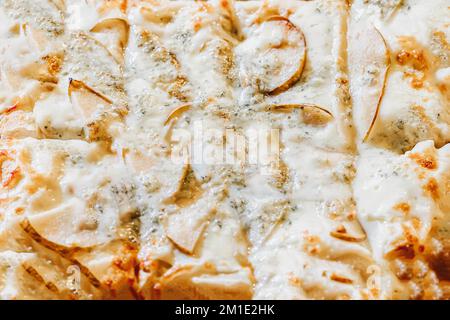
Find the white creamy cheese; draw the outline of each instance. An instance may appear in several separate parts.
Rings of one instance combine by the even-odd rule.
[[[0,6],[0,299],[385,299],[448,299],[448,261],[450,217],[449,91],[448,12],[446,1],[384,0],[330,0],[298,1],[291,0],[248,1],[2,0]]]

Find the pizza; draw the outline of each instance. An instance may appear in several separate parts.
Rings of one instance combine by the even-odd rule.
[[[267,0],[263,1],[75,0],[0,0],[0,299],[290,299],[450,299],[450,6],[447,0]]]

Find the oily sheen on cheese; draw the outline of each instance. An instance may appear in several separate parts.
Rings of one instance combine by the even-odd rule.
[[[449,36],[450,11],[446,1],[393,0],[179,1],[157,0],[0,0],[0,299],[450,299],[450,199]]]

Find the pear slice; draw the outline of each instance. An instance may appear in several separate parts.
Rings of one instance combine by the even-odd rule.
[[[208,192],[193,204],[188,207],[181,208],[175,213],[169,215],[166,227],[166,233],[168,238],[183,252],[189,254],[193,254],[198,243],[212,215],[214,215],[216,211],[214,196],[212,193]]]
[[[381,103],[383,98],[390,67],[390,53],[385,40],[379,30],[372,26],[358,25],[353,28],[354,32],[351,34],[349,43],[349,61],[351,77],[354,81],[351,87],[355,103],[358,107],[355,113],[355,121],[359,123],[358,128],[364,143],[368,140],[373,129],[378,116]]]
[[[112,101],[107,97],[100,93],[96,91],[82,81],[71,79],[69,79],[68,93],[70,100],[74,106],[76,106],[85,118],[89,118],[99,109],[99,105],[111,105]]]
[[[164,125],[168,125],[172,120],[177,119],[185,112],[189,110],[191,107],[191,105],[190,104],[186,104],[181,106],[180,106],[175,109],[171,112],[167,118],[164,123]]]
[[[392,20],[400,10],[400,9],[404,3],[404,0],[397,0],[390,6],[392,6],[388,13],[386,13],[386,15],[385,20],[388,21]]]
[[[189,110],[190,110],[191,106],[190,104],[185,104],[174,109],[168,116],[164,123],[165,129],[164,127],[163,134],[163,139],[168,145],[168,152],[171,153],[173,148],[171,138],[172,140],[172,135],[176,122],[182,114]]]
[[[167,237],[183,252],[189,254],[193,254],[197,243],[207,225],[209,213],[208,211],[197,211],[193,212],[186,209],[170,216],[168,220],[167,233]]]
[[[335,231],[331,231],[330,233],[330,237],[331,236],[338,239],[349,242],[361,242],[365,240],[367,236],[363,235],[352,235],[346,232]]]
[[[112,290],[129,291],[124,287],[128,288],[134,281],[134,273],[135,249],[121,241],[112,241],[108,236],[102,239],[97,238],[97,232],[93,231],[83,235],[73,229],[77,228],[72,225],[76,218],[73,214],[67,214],[63,210],[59,212],[55,211],[30,217],[21,222],[22,229],[34,240],[43,246],[57,253],[79,268],[81,273],[86,277],[93,286],[97,288],[105,286]]]
[[[167,236],[180,250],[189,254],[193,253],[196,245],[206,226],[210,215],[214,212],[214,201],[211,201],[213,196],[214,190],[210,190],[205,194],[200,183],[197,179],[191,165],[186,165],[183,169],[182,175],[178,185],[178,190],[170,197],[165,200],[165,204],[174,204],[178,207],[175,212],[169,215],[166,228]]]
[[[165,200],[165,204],[175,204],[180,207],[186,207],[190,205],[196,201],[201,196],[203,192],[200,181],[198,181],[192,168],[190,164],[184,166],[181,178],[178,184],[178,188],[176,192],[171,196]]]
[[[85,137],[88,141],[103,141],[108,142],[110,139],[110,135],[108,129],[112,121],[118,118],[109,110],[112,105],[112,101],[104,95],[98,92],[83,82],[75,79],[70,79],[68,89],[68,93],[70,101],[76,110],[81,114],[84,119],[84,124],[83,129]]]
[[[129,26],[128,22],[124,19],[120,18],[108,18],[97,23],[90,31],[94,33],[94,37],[106,47],[111,53],[117,62],[121,64],[123,63],[124,55],[124,51],[127,45],[129,36]]]
[[[38,214],[28,216],[21,224],[22,228],[35,240],[43,244],[43,245],[56,251],[65,253],[82,248],[88,248],[108,242],[110,238],[108,232],[102,232],[101,227],[96,224],[90,223],[94,226],[85,227],[86,223],[90,218],[86,212],[84,206],[79,203],[72,202],[51,210]]]
[[[257,88],[260,92],[272,95],[278,94],[287,90],[299,80],[303,72],[305,66],[307,45],[303,32],[287,18],[280,16],[272,16],[259,26],[238,48],[238,57],[241,56],[240,73],[241,83],[245,86],[251,85]]]
[[[43,31],[34,28],[28,24],[23,24],[20,28],[20,33],[27,45],[30,51],[35,53],[33,60],[25,59],[23,61],[29,61],[20,65],[19,74],[26,78],[37,80],[43,83],[47,82],[56,84],[59,81],[57,77],[62,65],[63,54],[60,48],[55,46]],[[45,51],[45,55],[41,54]]]
[[[179,11],[183,5],[183,3],[179,1],[173,1],[171,2],[166,2],[163,6],[151,4],[148,6],[149,3],[140,3],[139,11],[141,15],[147,23],[148,22],[158,24],[167,24],[171,22],[176,16]]]
[[[314,104],[281,104],[279,105],[274,105],[269,107],[268,110],[274,112],[290,112],[295,109],[300,109],[302,112],[303,123],[311,125],[324,125],[330,122],[334,118],[331,112],[324,108]]]
[[[229,26],[231,34],[237,39],[239,40],[243,40],[244,38],[242,27],[236,12],[233,1],[231,0],[223,0],[221,1],[220,2],[220,9],[223,10],[224,14],[229,22],[230,26]]]
[[[119,105],[126,105],[123,80],[123,71],[121,66],[106,46],[91,35],[86,34],[82,32],[74,32],[69,35],[65,62],[63,68],[65,73],[71,78],[83,81],[104,94]]]

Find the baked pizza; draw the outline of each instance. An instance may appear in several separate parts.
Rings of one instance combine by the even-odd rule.
[[[446,0],[275,0],[253,1],[86,0],[0,0],[0,299],[436,299],[450,299],[450,3]]]

